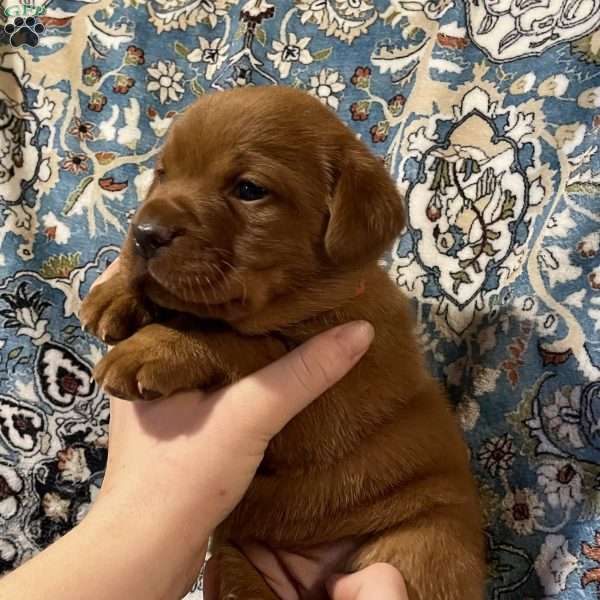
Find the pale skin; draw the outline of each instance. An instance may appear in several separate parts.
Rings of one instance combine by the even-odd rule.
[[[366,322],[354,322],[322,333],[266,368],[230,386],[212,393],[186,392],[155,402],[129,402],[111,398],[108,463],[101,491],[89,514],[69,533],[0,581],[1,599],[122,600],[141,598],[148,600],[176,600],[184,596],[198,576],[204,561],[209,535],[240,501],[253,477],[270,439],[292,418],[357,364],[373,339],[373,328]],[[403,579],[394,567],[379,563],[353,574],[332,576],[326,585],[332,600],[408,600]],[[316,563],[290,555],[286,562],[296,577],[309,581],[334,548],[315,552]],[[242,549],[253,563],[269,577],[272,552],[267,548],[254,544]],[[293,584],[272,572],[271,585],[281,600],[297,600],[299,596]],[[205,599],[215,599],[219,565],[209,563],[205,580]],[[110,277],[118,265],[113,264],[100,279]]]

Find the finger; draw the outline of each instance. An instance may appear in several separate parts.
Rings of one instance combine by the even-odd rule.
[[[299,595],[296,589],[297,581],[293,575],[282,561],[280,556],[268,547],[258,543],[247,543],[241,549],[244,555],[258,573],[265,579],[277,598],[281,600],[299,600]]]
[[[327,583],[327,590],[332,600],[370,600],[374,598],[381,600],[409,600],[405,583],[401,573],[391,565],[386,563],[376,563],[360,571],[349,575],[336,575],[330,578]]]
[[[92,285],[91,288],[92,289],[97,285],[101,284],[115,275],[119,270],[119,258],[117,258],[109,265]]]
[[[280,431],[291,419],[315,399],[344,376],[362,357],[373,340],[374,332],[372,325],[365,321],[357,321],[342,325],[316,336],[277,361],[257,372],[222,390],[216,399],[216,405],[225,418],[231,419],[233,414],[240,424],[247,424],[256,433],[267,441]]]

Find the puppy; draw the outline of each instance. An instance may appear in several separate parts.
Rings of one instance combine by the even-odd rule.
[[[95,288],[82,305],[81,323],[104,341],[117,345],[97,365],[95,376],[108,392],[120,398],[151,400],[182,389],[209,388],[233,382],[267,364],[320,331],[354,319],[369,320],[377,332],[371,348],[354,370],[297,417],[271,442],[259,470],[243,501],[217,532],[215,552],[221,556],[221,598],[275,599],[273,591],[236,545],[255,540],[274,548],[296,551],[349,539],[356,543],[336,570],[353,571],[382,560],[396,566],[406,579],[411,600],[482,600],[484,567],[480,509],[461,432],[440,387],[426,371],[413,331],[407,303],[376,261],[404,227],[402,200],[382,163],[319,100],[297,90],[280,87],[252,87],[202,97],[173,124],[157,165],[154,182],[135,216],[121,254],[120,274]],[[322,598],[322,585],[301,592],[302,598]]]

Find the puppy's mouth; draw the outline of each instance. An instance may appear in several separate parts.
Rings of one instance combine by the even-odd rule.
[[[235,274],[235,268],[214,265],[197,273],[187,271],[183,272],[173,271],[166,274],[153,266],[150,260],[146,265],[145,273],[142,279],[142,283],[145,294],[154,302],[167,308],[178,309],[183,305],[187,308],[193,307],[200,308],[204,307],[210,311],[227,308],[240,307],[246,303],[246,291],[244,283],[240,276]]]

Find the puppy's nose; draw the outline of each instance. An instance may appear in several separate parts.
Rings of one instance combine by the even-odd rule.
[[[145,258],[148,259],[155,255],[159,248],[169,245],[177,234],[176,231],[168,227],[154,223],[141,223],[132,226],[132,230],[135,241],[136,250]]]

